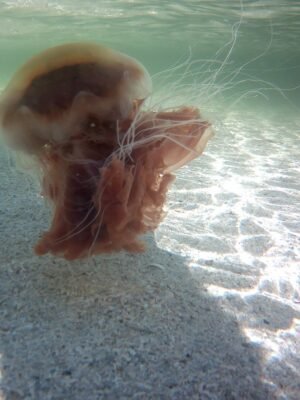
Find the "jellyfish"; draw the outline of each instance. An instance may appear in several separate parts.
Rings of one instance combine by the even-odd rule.
[[[151,93],[152,85],[149,73],[138,61],[124,54],[94,43],[71,43],[48,49],[30,59],[12,78],[0,99],[0,128],[5,141],[12,149],[25,154],[33,160],[40,177],[42,195],[52,207],[52,220],[49,230],[42,233],[34,249],[37,256],[49,253],[72,260],[102,253],[120,251],[139,252],[145,249],[141,236],[156,229],[165,216],[164,203],[176,170],[202,153],[212,133],[210,123],[203,119],[197,107],[183,106],[163,111],[144,110],[145,101]]]

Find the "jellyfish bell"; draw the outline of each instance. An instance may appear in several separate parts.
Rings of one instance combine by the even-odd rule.
[[[35,247],[35,252],[39,255],[50,253],[71,260],[105,252],[124,250],[131,251],[140,251],[145,248],[139,236],[156,228],[165,215],[164,206],[169,186],[174,179],[172,172],[201,154],[212,134],[210,124],[202,118],[198,109],[194,107],[181,107],[167,111],[143,110],[143,102],[151,94],[151,79],[145,68],[137,61],[125,55],[96,44],[86,43],[74,43],[51,48],[32,58],[16,73],[0,99],[0,126],[7,143],[13,148],[31,156],[35,161],[41,174],[42,195],[53,205],[53,217],[50,229],[42,235]]]
[[[147,71],[139,62],[128,56],[99,45],[88,43],[72,43],[51,48],[32,58],[15,74],[1,98],[0,103],[0,118],[3,131],[7,141],[12,147],[34,153],[46,144],[65,142],[80,129],[84,124],[92,122],[114,121],[128,117],[135,105],[140,103],[151,93],[151,79]]]

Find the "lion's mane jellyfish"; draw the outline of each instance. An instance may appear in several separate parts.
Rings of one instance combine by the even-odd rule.
[[[13,148],[28,154],[36,161],[41,175],[42,195],[53,205],[53,218],[50,229],[42,235],[34,250],[39,256],[50,252],[70,260],[100,253],[122,250],[141,251],[145,248],[138,236],[156,228],[164,216],[163,208],[169,186],[174,178],[172,172],[201,154],[211,134],[210,124],[202,119],[198,110],[192,106],[158,112],[142,110],[143,101],[151,94],[151,80],[149,74],[140,63],[125,55],[95,44],[80,43],[63,45],[49,49],[29,60],[15,75],[2,95],[0,103],[0,126],[7,143]]]

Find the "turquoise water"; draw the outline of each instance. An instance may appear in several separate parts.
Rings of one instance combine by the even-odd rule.
[[[47,47],[71,41],[96,41],[126,53],[140,60],[150,72],[154,83],[153,95],[149,100],[148,107],[166,107],[170,105],[192,104],[198,106],[211,121],[216,135],[210,143],[204,156],[179,171],[169,201],[169,215],[155,235],[164,248],[191,258],[193,262],[212,257],[231,258],[252,264],[258,260],[267,265],[285,265],[286,257],[293,267],[299,258],[300,152],[299,147],[300,125],[300,55],[298,47],[300,35],[300,3],[296,1],[229,1],[223,2],[207,0],[155,1],[132,0],[106,1],[82,1],[0,0],[0,46],[1,50],[0,69],[0,87],[4,87],[16,69],[32,55]],[[253,231],[242,228],[246,222],[255,227]],[[232,227],[224,231],[224,224]]]
[[[0,86],[4,87],[14,72],[30,56],[47,47],[71,41],[96,41],[119,50],[140,60],[150,72],[154,82],[153,96],[149,101],[148,107],[190,104],[198,106],[211,121],[216,135],[210,143],[204,156],[178,172],[177,180],[170,195],[169,216],[157,232],[157,239],[168,250],[190,256],[193,261],[213,256],[230,257],[254,264],[258,259],[267,265],[285,265],[286,257],[292,266],[299,257],[300,153],[299,147],[300,125],[300,55],[299,51],[300,27],[300,2],[291,0],[233,1],[220,2],[211,0],[167,1],[122,0],[114,1],[84,1],[0,0]],[[245,221],[256,228],[252,231],[243,228]],[[190,244],[192,228],[194,245]],[[227,223],[232,229],[223,229]],[[187,195],[190,201],[184,202]]]
[[[190,61],[189,72],[183,82],[191,85],[203,95],[197,99],[203,108],[209,109],[215,116],[216,110],[255,109],[269,113],[271,117],[279,113],[298,112],[300,103],[299,50],[300,24],[300,5],[298,1],[289,0],[281,1],[274,0],[264,1],[229,1],[223,2],[207,0],[147,1],[140,0],[92,1],[67,0],[55,1],[33,0],[1,0],[0,5],[0,47],[1,51],[0,66],[0,88],[5,85],[15,70],[31,55],[47,47],[71,41],[93,40],[127,53],[140,60],[147,68],[152,75],[171,68],[176,64]],[[175,75],[169,75],[169,79],[176,81],[181,78],[187,64],[181,70],[177,70]],[[155,90],[161,88],[161,82],[154,78]],[[189,89],[183,96],[189,97]],[[163,79],[168,79],[167,72]]]

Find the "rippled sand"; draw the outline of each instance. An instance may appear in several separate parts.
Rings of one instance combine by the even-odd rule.
[[[170,198],[170,210],[167,218],[156,234],[158,246],[186,257],[187,264],[209,293],[217,299],[220,306],[236,316],[242,330],[248,339],[258,345],[263,355],[262,367],[264,379],[273,384],[287,396],[282,398],[296,399],[300,392],[300,320],[300,132],[300,125],[294,122],[258,121],[250,115],[239,122],[233,114],[227,118],[203,157],[194,162],[192,170],[188,166],[181,170]]]
[[[0,383],[5,399],[195,399],[298,399],[300,390],[300,242],[300,157],[299,136],[300,124],[284,121],[277,123],[246,116],[240,122],[240,116],[230,115],[216,131],[216,136],[210,143],[204,156],[181,170],[170,194],[167,217],[156,233],[147,237],[148,251],[141,255],[119,254],[93,258],[87,261],[69,263],[49,256],[39,258],[33,255],[32,248],[40,231],[47,228],[49,217],[35,186],[27,177],[10,166],[5,151],[1,149],[0,244],[0,348],[1,374]]]

